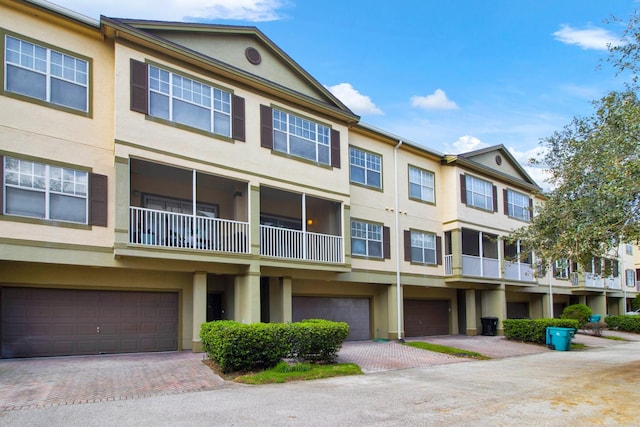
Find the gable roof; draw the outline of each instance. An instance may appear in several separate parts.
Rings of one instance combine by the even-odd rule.
[[[244,84],[269,94],[303,106],[310,104],[321,112],[350,124],[356,123],[360,118],[257,28],[252,26],[238,26],[126,19],[101,16],[102,31],[109,36],[129,41],[172,56],[206,69],[240,84]],[[230,54],[223,49],[222,45],[241,48],[241,56],[245,55],[244,46],[255,47],[270,63],[260,67],[253,66],[248,62],[237,61],[238,53]]]
[[[457,165],[476,172],[502,180],[529,190],[541,193],[542,189],[523,168],[503,144],[499,144],[481,149],[468,152],[456,155],[445,155],[442,163],[445,165]]]

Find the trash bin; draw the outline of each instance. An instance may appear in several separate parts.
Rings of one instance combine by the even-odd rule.
[[[601,320],[601,315],[599,314],[594,314],[588,318],[588,322],[600,322]]]
[[[547,339],[546,340],[547,346],[551,349],[559,351],[569,351],[570,347],[571,341],[575,333],[575,328],[551,327],[547,327],[546,332]]]
[[[493,336],[497,335],[497,331],[498,319],[497,317],[481,317],[482,327],[482,335],[489,336]]]

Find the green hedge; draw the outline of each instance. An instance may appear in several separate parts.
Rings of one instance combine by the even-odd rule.
[[[556,319],[545,318],[541,319],[507,319],[503,321],[505,339],[542,344],[546,344],[546,327],[560,327],[573,328],[577,331],[579,323],[576,319]]]
[[[607,316],[604,320],[607,324],[609,328],[614,329],[621,331],[628,332],[640,333],[640,316],[636,315],[617,315],[615,316]]]
[[[300,322],[284,324],[278,323],[264,323],[244,324],[229,320],[209,322],[202,325],[200,335],[204,351],[217,363],[223,372],[244,371],[275,366],[280,360],[287,357],[322,362],[333,362],[349,332],[349,326],[344,322],[335,322],[318,319],[313,319]]]

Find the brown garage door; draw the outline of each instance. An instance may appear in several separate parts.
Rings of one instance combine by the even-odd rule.
[[[450,334],[449,325],[449,300],[404,300],[404,328],[406,337],[428,336],[439,335],[446,335]]]
[[[1,334],[2,358],[95,354],[177,350],[178,328],[178,294],[174,292],[141,292],[76,290],[25,288],[2,288],[1,305],[2,329]]]
[[[529,313],[529,304],[525,302],[507,302],[507,319],[526,319],[530,318]]]
[[[349,323],[350,333],[346,340],[366,340],[370,339],[370,318],[369,299],[365,298],[310,297],[293,297],[292,302],[292,319],[294,322],[306,319],[318,318]]]

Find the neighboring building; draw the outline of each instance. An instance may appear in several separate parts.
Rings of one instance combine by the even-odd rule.
[[[368,126],[255,27],[176,23],[106,18],[96,21],[43,1],[0,0],[0,31],[3,59],[0,99],[0,160],[2,181],[0,203],[0,340],[2,357],[16,357],[194,349],[201,350],[199,331],[202,322],[226,318],[244,322],[284,322],[316,317],[347,321],[351,328],[349,340],[481,332],[481,317],[544,317],[570,303],[587,302],[598,312],[620,313],[637,290],[620,281],[633,267],[633,255],[624,254],[611,280],[599,281],[596,265],[590,274],[572,271],[570,263],[560,263],[545,277],[537,278],[535,256],[504,239],[511,230],[526,224],[536,203],[543,202],[540,189],[502,145],[451,157]]]

